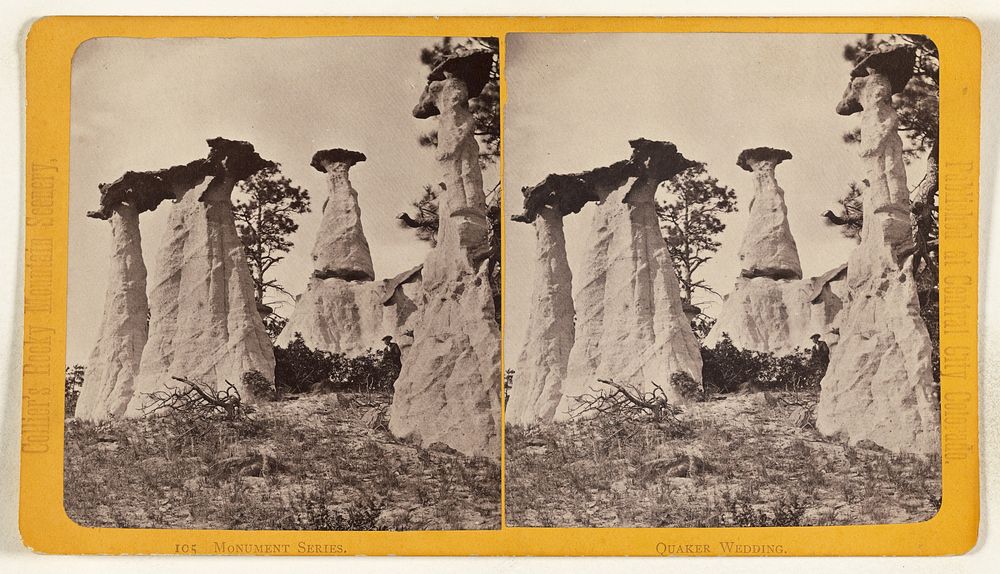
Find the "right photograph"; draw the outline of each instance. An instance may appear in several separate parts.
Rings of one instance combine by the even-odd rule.
[[[910,523],[932,519],[941,505],[938,272],[938,50],[930,37],[910,35],[609,33],[601,34],[509,34],[505,46],[506,103],[503,114],[505,454],[506,524],[515,527],[750,527]]]

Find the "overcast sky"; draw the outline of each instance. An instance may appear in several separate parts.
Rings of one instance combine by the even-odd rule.
[[[417,136],[435,127],[436,121],[413,119],[411,112],[422,91],[429,70],[419,62],[420,49],[432,45],[436,38],[357,37],[353,38],[265,39],[94,39],[81,46],[73,59],[71,136],[69,309],[67,363],[85,363],[97,338],[107,280],[110,246],[109,223],[84,217],[87,211],[98,207],[98,183],[114,181],[126,171],[157,170],[207,156],[206,139],[219,136],[252,142],[263,157],[281,163],[283,172],[313,196],[313,212],[300,217],[301,225],[288,258],[275,268],[275,277],[293,293],[301,293],[313,268],[310,256],[325,193],[325,179],[308,165],[314,152],[322,148],[343,147],[364,152],[369,160],[351,169],[352,182],[358,191],[364,225],[379,280],[421,263],[429,246],[398,225],[395,217],[420,195],[423,185],[441,180],[432,149],[419,147]],[[141,215],[144,258],[152,281],[158,272],[156,258],[171,205],[165,202],[157,211]],[[486,173],[487,184],[492,187],[498,175]]]
[[[713,260],[703,267],[703,276],[720,294],[730,293],[739,270],[738,251],[748,216],[747,207],[753,192],[752,176],[736,166],[737,155],[745,148],[765,146],[787,149],[795,157],[777,167],[777,178],[786,194],[791,229],[797,243],[805,276],[816,276],[845,261],[855,243],[842,237],[836,228],[825,226],[818,215],[835,204],[850,182],[865,177],[856,149],[843,142],[842,135],[858,124],[858,117],[841,118],[833,111],[848,82],[851,65],[842,58],[843,46],[859,36],[732,34],[518,34],[507,36],[504,184],[507,214],[521,211],[521,187],[536,184],[549,174],[584,171],[630,157],[629,139],[643,138],[672,141],[687,158],[706,162],[710,173],[738,193],[740,211],[723,218],[728,227],[719,238],[723,244]],[[530,297],[534,234],[529,224],[507,222],[505,358],[507,368],[515,368],[526,326]],[[577,277],[585,262],[585,228],[590,216],[587,209],[565,220],[570,265]],[[921,175],[924,166],[919,161],[910,167],[910,178]]]

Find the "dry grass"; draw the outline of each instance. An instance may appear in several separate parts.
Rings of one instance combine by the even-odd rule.
[[[420,448],[397,441],[385,431],[369,429],[359,421],[365,410],[354,406],[349,396],[303,395],[297,400],[263,404],[252,423],[218,421],[195,427],[171,417],[117,421],[97,425],[68,420],[66,432],[64,504],[69,517],[82,525],[139,528],[355,530],[488,529],[499,528],[500,467],[493,461]]]
[[[526,428],[508,427],[506,437],[507,524],[514,526],[621,527],[819,525],[917,522],[932,518],[940,504],[940,460],[847,446],[821,437],[815,430],[797,427],[792,421],[792,409],[784,401],[815,403],[814,393],[762,393],[747,395],[733,395],[687,406],[679,417],[688,429],[686,433],[668,432],[647,424],[623,429],[596,419]]]

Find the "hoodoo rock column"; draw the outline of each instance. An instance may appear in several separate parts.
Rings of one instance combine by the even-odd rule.
[[[688,393],[701,387],[701,360],[699,348],[683,310],[678,282],[655,210],[655,193],[660,184],[695,164],[681,155],[673,144],[640,139],[630,142],[634,152],[628,163],[620,167],[612,166],[583,175],[584,179],[609,179],[602,176],[617,172],[617,187],[611,185],[597,193],[603,200],[596,208],[587,241],[589,250],[575,302],[577,311],[575,340],[556,420],[566,420],[574,415],[578,406],[577,397],[600,387],[599,379],[608,379],[644,391],[652,391],[658,384],[672,402],[686,402]],[[686,375],[691,388],[685,389],[677,384],[675,375]]]
[[[563,225],[563,214],[553,207],[543,206],[538,209],[533,221],[536,238],[533,284],[525,342],[516,364],[518,379],[510,394],[506,410],[506,422],[514,424],[527,424],[552,422],[561,398],[570,354],[574,340],[574,306],[572,294],[572,273],[568,263]]]
[[[775,169],[778,164],[793,157],[790,152],[778,149],[762,147],[743,150],[736,164],[754,175],[754,196],[750,203],[749,218],[740,251],[741,270],[733,290],[726,298],[716,322],[703,343],[711,347],[728,335],[734,345],[739,348],[782,355],[811,347],[811,335],[818,334],[829,344],[833,320],[844,305],[832,282],[843,282],[843,270],[817,278],[803,280],[797,247],[789,227],[783,189],[777,183]]]
[[[248,263],[235,226],[230,198],[235,185],[268,165],[248,143],[217,138],[208,141],[211,151],[201,165],[201,180],[170,188],[175,202],[168,221],[168,236],[159,253],[158,275],[150,294],[150,333],[142,358],[136,393],[128,407],[128,415],[141,415],[150,393],[177,386],[174,376],[190,378],[223,390],[229,382],[236,387],[245,401],[252,402],[254,397],[242,385],[242,374],[256,370],[272,381],[274,373],[273,350],[257,309]]]
[[[148,304],[146,292],[147,271],[142,256],[138,208],[126,203],[109,206],[112,238],[111,268],[105,298],[104,309],[97,343],[90,355],[84,384],[81,390],[75,410],[75,417],[83,420],[98,421],[123,415],[134,391],[135,377],[139,370],[141,355],[147,339],[147,324]],[[104,220],[106,212],[96,211],[87,215]]]
[[[440,221],[436,245],[428,255],[423,270],[422,290],[418,303],[419,317],[414,323],[414,341],[397,380],[390,415],[390,432],[399,437],[408,438],[426,446],[439,442],[466,454],[499,459],[500,388],[500,341],[488,273],[488,222],[473,118],[467,101],[477,96],[488,83],[493,54],[474,52],[446,60],[428,75],[428,83],[413,114],[416,118],[438,117],[438,137],[437,158],[446,187],[439,197]]]
[[[350,183],[348,172],[352,165],[366,160],[365,154],[358,152],[341,149],[321,150],[314,155],[311,166],[327,175],[329,195],[323,205],[321,224],[312,253],[314,264],[314,276],[321,279],[334,277],[346,280],[374,281],[375,275],[369,246],[362,227],[357,193]]]
[[[316,152],[310,165],[327,176],[329,196],[323,206],[323,216],[313,252],[314,270],[304,293],[297,298],[294,311],[275,343],[285,347],[298,333],[309,348],[350,355],[358,355],[378,346],[385,335],[400,336],[415,306],[405,290],[407,286],[419,280],[419,270],[412,270],[390,286],[388,281],[374,282],[375,275],[369,246],[362,225],[358,196],[349,179],[349,170],[354,165],[367,159],[363,153],[342,149],[329,149]]]
[[[802,273],[796,244],[789,227],[783,189],[776,183],[775,167],[783,161],[793,157],[788,151],[771,148],[754,148],[745,150],[738,157],[738,166],[753,173],[755,192],[749,208],[749,219],[739,254],[742,267],[741,277],[767,277],[775,279],[802,279]]]
[[[909,48],[898,48],[868,55],[852,70],[852,79],[836,111],[843,116],[861,112],[860,154],[865,163],[870,186],[863,196],[863,225],[860,244],[848,260],[847,278],[849,298],[840,328],[840,339],[824,378],[817,413],[817,429],[825,435],[841,435],[852,444],[865,439],[891,450],[932,454],[940,451],[939,411],[934,396],[930,338],[919,313],[917,290],[912,271],[913,244],[909,200],[896,112],[891,105],[891,95],[902,91],[913,72],[914,54]]]

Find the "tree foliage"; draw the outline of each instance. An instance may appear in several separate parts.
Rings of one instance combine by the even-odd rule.
[[[721,184],[708,173],[706,164],[701,163],[679,174],[664,185],[669,197],[657,203],[657,211],[668,249],[677,272],[683,298],[686,303],[694,305],[693,297],[700,291],[718,295],[698,273],[703,265],[711,259],[721,245],[717,237],[726,227],[719,216],[737,211],[737,197],[734,190]]]
[[[66,416],[74,416],[75,410],[84,381],[85,373],[85,367],[78,364],[65,368],[65,395],[64,412]]]
[[[281,173],[279,165],[263,169],[239,184],[233,207],[234,218],[250,267],[257,306],[265,311],[265,326],[272,339],[276,337],[284,323],[284,318],[271,309],[278,294],[291,295],[271,274],[273,267],[283,259],[293,246],[290,236],[299,229],[294,217],[310,211],[310,197],[308,191],[292,184],[291,180]]]
[[[275,383],[279,391],[304,392],[317,390],[341,392],[385,392],[391,390],[399,371],[398,366],[387,359],[383,350],[370,350],[366,353],[355,357],[309,348],[297,332],[286,348],[275,346]]]

